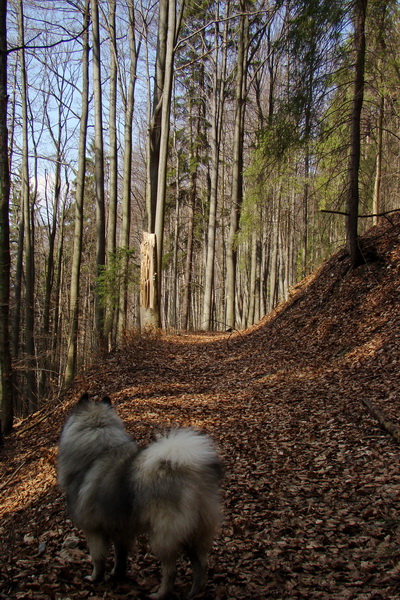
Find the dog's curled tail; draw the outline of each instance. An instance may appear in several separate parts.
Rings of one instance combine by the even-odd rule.
[[[212,440],[206,435],[189,428],[173,429],[167,434],[157,439],[157,441],[144,450],[142,454],[142,464],[146,471],[153,471],[166,464],[170,464],[172,469],[176,469],[188,467],[195,470],[200,470],[212,466],[217,469],[220,463],[213,444]]]

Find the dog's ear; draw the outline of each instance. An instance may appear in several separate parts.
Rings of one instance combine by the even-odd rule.
[[[101,401],[104,404],[108,406],[112,406],[112,403],[110,397],[107,395],[103,397]]]
[[[90,398],[89,399],[89,395],[86,391],[80,398],[77,403],[79,405],[83,405],[89,402]]]

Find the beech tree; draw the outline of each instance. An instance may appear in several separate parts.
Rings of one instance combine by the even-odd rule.
[[[226,293],[226,326],[234,329],[236,322],[235,308],[236,288],[237,246],[237,237],[239,226],[241,207],[243,199],[243,156],[244,133],[247,87],[249,41],[249,19],[246,9],[246,0],[240,0],[239,7],[238,52],[237,59],[235,97],[235,113],[233,147],[232,189],[231,194],[232,203],[230,217],[229,237],[227,243],[227,270]]]
[[[78,337],[80,302],[80,275],[82,259],[83,233],[83,218],[86,166],[87,129],[89,106],[89,34],[90,12],[90,0],[86,0],[82,10],[83,24],[82,77],[81,110],[79,136],[78,169],[76,182],[73,251],[71,269],[69,309],[69,325],[67,359],[65,377],[68,384],[76,374],[78,353]]]
[[[1,409],[0,416],[0,441],[3,434],[11,430],[13,423],[13,397],[12,374],[10,335],[9,302],[10,298],[10,267],[9,210],[10,188],[8,145],[7,108],[7,102],[8,96],[7,87],[7,27],[6,23],[7,7],[7,0],[0,0],[0,405]]]
[[[29,163],[28,112],[28,90],[27,71],[25,57],[25,30],[23,4],[23,0],[19,0],[18,24],[20,45],[21,85],[22,121],[22,152],[21,175],[22,214],[23,224],[23,245],[25,289],[25,328],[24,333],[25,337],[24,350],[25,348],[26,395],[28,406],[26,407],[28,412],[33,412],[37,407],[37,390],[35,348],[35,276],[33,223],[30,190]]]
[[[210,144],[211,151],[210,196],[207,235],[204,294],[201,328],[205,330],[212,330],[213,301],[216,241],[217,209],[219,189],[220,165],[220,155],[223,123],[224,117],[224,105],[226,100],[228,36],[229,26],[228,17],[230,9],[230,2],[226,2],[224,17],[220,24],[220,5],[217,1],[215,5],[214,46],[212,58],[213,72],[212,70],[211,101],[212,110],[210,118],[211,122]]]
[[[132,176],[133,119],[135,102],[135,90],[136,86],[138,57],[140,50],[141,42],[140,35],[138,42],[136,36],[136,28],[135,9],[132,2],[128,7],[129,39],[129,79],[127,87],[123,94],[124,104],[124,149],[122,195],[122,216],[120,240],[121,264],[121,273],[119,295],[118,331],[120,341],[126,331],[127,323],[128,297],[129,281],[131,213]]]
[[[98,0],[91,0],[92,35],[93,55],[93,79],[94,101],[94,140],[95,162],[95,183],[96,205],[96,254],[97,278],[99,278],[105,265],[106,253],[105,230],[105,185],[104,162],[103,125],[103,109],[102,92],[101,69],[101,48]],[[104,300],[101,296],[97,281],[96,292],[95,315],[99,349],[104,350],[106,346],[105,334],[104,330],[105,320]]]

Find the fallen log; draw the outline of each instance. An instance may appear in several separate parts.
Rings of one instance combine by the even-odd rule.
[[[400,427],[389,418],[383,411],[378,408],[368,400],[362,399],[362,402],[367,409],[370,413],[378,422],[382,429],[388,433],[400,444]]]

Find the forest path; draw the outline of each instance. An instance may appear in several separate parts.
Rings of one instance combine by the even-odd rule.
[[[142,541],[130,567],[133,581],[113,588],[109,582],[96,586],[81,580],[91,569],[84,539],[67,518],[62,495],[56,485],[55,466],[57,439],[66,414],[81,392],[110,395],[118,411],[139,444],[149,443],[156,432],[175,425],[190,425],[208,432],[218,445],[226,470],[223,487],[224,519],[211,556],[206,599],[266,599],[383,600],[400,598],[400,478],[398,445],[368,414],[361,401],[365,396],[395,420],[398,414],[400,346],[399,235],[392,233],[379,248],[381,261],[349,274],[342,256],[338,256],[296,291],[290,301],[254,327],[242,333],[132,336],[124,349],[100,361],[77,379],[60,403],[49,404],[39,415],[19,424],[1,454],[1,561],[0,598],[42,600],[144,598],[157,584],[160,569]],[[176,598],[183,596],[189,585],[186,563],[179,571]],[[73,537],[73,548],[62,547],[65,540]]]

